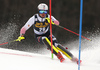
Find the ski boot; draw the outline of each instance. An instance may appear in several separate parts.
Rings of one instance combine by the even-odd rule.
[[[59,51],[56,56],[57,56],[57,58],[61,61],[59,62],[63,62],[65,59],[65,57],[64,59],[62,55]]]

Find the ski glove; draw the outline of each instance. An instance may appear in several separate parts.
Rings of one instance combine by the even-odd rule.
[[[59,25],[59,21],[58,20],[54,20],[54,23],[52,20],[51,23],[55,25]],[[45,18],[46,22],[50,23],[50,18],[46,18],[46,20]]]
[[[50,19],[51,18],[45,18],[45,21],[49,23],[50,23]],[[51,22],[53,25],[54,23],[51,21]]]
[[[54,20],[54,23],[57,25],[59,25],[59,21],[58,20]]]
[[[25,37],[21,36],[19,36],[17,40],[16,38],[16,41],[20,41],[25,39]]]

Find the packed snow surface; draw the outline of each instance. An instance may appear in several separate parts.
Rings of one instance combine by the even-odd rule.
[[[19,51],[7,49],[0,48],[0,70],[78,70],[78,66],[77,64],[72,62],[67,58],[66,58],[65,62],[61,63],[56,57],[55,55],[53,59],[51,59],[51,55],[49,54],[44,55],[42,54],[31,53]],[[86,50],[81,52],[82,58],[81,56],[82,60],[82,63],[80,67],[80,70],[100,70],[100,54],[99,56],[100,47],[90,50]],[[77,54],[76,50],[72,50],[72,51],[75,55]]]

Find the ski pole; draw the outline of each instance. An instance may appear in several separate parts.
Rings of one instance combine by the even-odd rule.
[[[55,25],[68,31],[79,36],[79,34],[68,29],[59,25],[53,24]],[[81,37],[86,39],[90,41],[92,41],[92,40],[87,38],[83,36],[81,36]]]
[[[70,32],[79,36],[79,34],[66,28],[62,26],[58,25],[56,25],[56,24],[52,22],[52,24],[64,29],[65,30],[66,30]],[[81,36],[81,37],[86,39],[90,41],[92,41],[92,40],[87,38],[83,36]],[[49,18],[46,18],[48,22],[50,22]]]
[[[15,42],[15,40],[13,41],[2,43],[0,45],[4,45],[10,43]]]
[[[20,41],[26,38],[24,37],[18,37],[18,39],[8,42],[2,43],[0,45],[4,45],[10,43],[17,41]]]

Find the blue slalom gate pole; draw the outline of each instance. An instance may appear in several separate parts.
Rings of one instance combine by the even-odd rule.
[[[80,24],[79,37],[79,61],[77,62],[79,62],[78,66],[78,70],[80,70],[80,62],[81,50],[81,40],[82,28],[82,17],[83,5],[83,0],[80,0]]]

